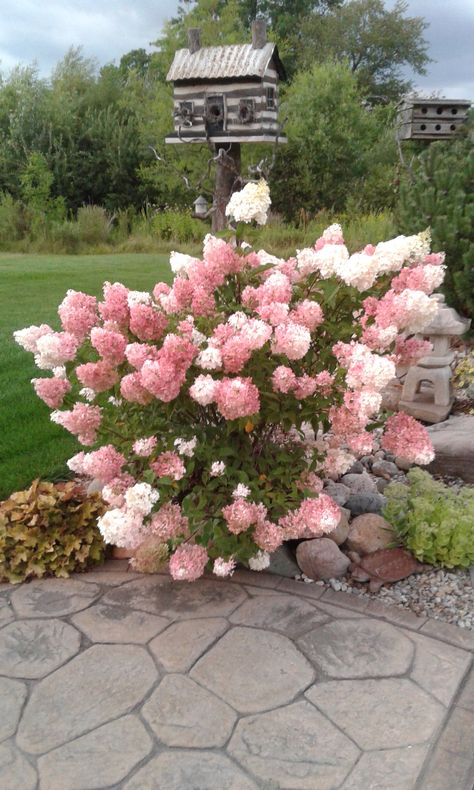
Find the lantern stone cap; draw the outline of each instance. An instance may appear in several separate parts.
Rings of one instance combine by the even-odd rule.
[[[442,294],[435,294],[430,297],[440,305],[437,314],[428,325],[424,327],[422,335],[436,335],[459,336],[465,333],[470,327],[471,320],[460,316],[454,308],[450,307],[445,304],[445,296]]]

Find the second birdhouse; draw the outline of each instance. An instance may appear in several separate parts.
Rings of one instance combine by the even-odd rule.
[[[166,138],[166,143],[204,142],[221,143],[270,142],[287,142],[281,135],[278,120],[278,82],[286,76],[275,44],[266,41],[266,31],[264,21],[258,20],[252,25],[252,44],[201,47],[199,29],[188,30],[188,48],[177,50],[166,79],[174,83],[174,124],[175,132]]]

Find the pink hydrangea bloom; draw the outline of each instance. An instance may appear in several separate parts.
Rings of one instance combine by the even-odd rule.
[[[125,350],[127,346],[127,338],[119,332],[99,327],[94,327],[91,331],[91,344],[97,350],[101,357],[112,365],[117,365],[123,362],[125,358]]]
[[[294,510],[289,513],[279,521],[280,526],[283,527],[285,539],[296,538],[309,531],[315,536],[320,536],[334,530],[338,525],[340,518],[340,508],[331,497],[325,494],[321,494],[316,498],[310,498],[304,499],[298,509]]]
[[[142,377],[140,371],[137,371],[133,373],[125,375],[120,382],[120,392],[123,398],[129,402],[138,403],[142,405],[148,405],[153,399],[153,395],[144,386],[142,382]]]
[[[206,406],[213,402],[215,398],[215,393],[217,382],[209,375],[199,375],[195,380],[193,385],[189,389],[190,396],[198,403],[202,406]]]
[[[294,396],[300,400],[312,396],[315,392],[317,388],[317,384],[314,378],[306,374],[302,374],[304,375],[297,377],[295,386],[293,392]]]
[[[389,418],[385,425],[381,443],[383,449],[412,463],[423,465],[429,464],[434,458],[434,449],[429,434],[425,428],[412,417],[403,412],[398,412]]]
[[[168,324],[168,320],[164,314],[148,304],[139,303],[133,305],[130,309],[130,331],[143,341],[158,340],[162,337]]]
[[[202,546],[190,544],[183,544],[176,549],[171,557],[169,563],[169,568],[172,578],[177,581],[194,581],[202,576],[209,558],[206,549]]]
[[[113,479],[102,488],[101,495],[105,502],[106,502],[113,508],[122,508],[125,503],[125,494],[128,488],[134,485],[136,481],[134,479],[131,475],[124,473]]]
[[[295,374],[289,367],[281,365],[275,369],[272,375],[272,386],[274,391],[286,394],[293,390],[296,385],[297,379]]]
[[[80,342],[86,337],[92,327],[96,324],[97,318],[97,301],[95,297],[86,294],[82,292],[77,292],[73,290],[68,290],[66,296],[60,305],[58,311],[63,329],[76,337]]]
[[[289,315],[289,320],[295,323],[305,326],[308,330],[313,331],[323,322],[324,318],[322,309],[318,303],[310,300],[303,300],[296,305]]]
[[[260,408],[260,402],[258,389],[253,383],[251,378],[235,377],[237,378],[224,378],[217,384],[215,392],[215,400],[219,411],[225,419],[231,420],[256,414]]]
[[[279,302],[272,302],[268,304],[259,305],[256,309],[257,314],[264,320],[273,326],[277,326],[284,323],[288,320],[289,312],[289,306],[287,303]],[[298,323],[297,319],[295,323]]]
[[[79,442],[85,446],[89,446],[95,443],[97,431],[101,422],[101,409],[97,406],[92,406],[82,403],[76,403],[71,411],[54,411],[51,415],[51,420],[60,425],[78,437]]]
[[[328,371],[324,370],[317,374],[314,378],[316,385],[317,390],[324,396],[328,396],[331,392],[334,382],[335,376]]]
[[[236,253],[233,247],[223,239],[217,238],[208,233],[204,239],[203,250],[204,261],[211,270],[221,270],[225,275],[237,273],[242,269],[243,263],[242,259]]]
[[[390,286],[397,292],[401,292],[405,289],[411,289],[423,292],[428,295],[441,285],[444,279],[445,270],[445,266],[433,264],[426,264],[402,269],[398,276],[393,279]]]
[[[250,359],[252,352],[247,341],[238,333],[237,333],[223,344],[221,350],[221,355],[224,372],[229,373],[236,373],[241,371],[244,366]]]
[[[357,456],[367,455],[373,452],[375,447],[373,434],[366,432],[360,432],[362,433],[348,437],[347,442],[349,449]]]
[[[408,338],[396,337],[394,354],[392,358],[397,367],[408,367],[416,364],[422,358],[430,354],[433,348],[431,342],[413,337]]]
[[[167,359],[160,358],[156,361],[146,361],[143,366],[141,372],[141,381],[147,390],[158,399],[164,402],[169,402],[175,399],[178,395],[185,378],[177,369],[173,363]]]
[[[47,324],[43,324],[39,326],[34,325],[14,332],[13,335],[15,342],[19,344],[26,351],[36,354],[38,350],[37,347],[37,341],[43,336],[49,334],[54,334],[54,330]]]
[[[153,471],[157,477],[169,477],[175,480],[179,480],[183,478],[186,472],[186,468],[180,457],[175,453],[171,451],[166,451],[168,452],[161,453],[156,460],[150,464]]]
[[[157,438],[154,436],[145,438],[139,439],[134,442],[132,446],[133,452],[142,457],[147,457],[151,455],[157,444]]]
[[[126,464],[126,458],[110,444],[101,447],[97,450],[88,454],[84,455],[82,462],[83,473],[94,479],[98,479],[101,483],[105,484],[109,483],[120,475],[122,467]]]
[[[156,360],[159,355],[159,350],[154,346],[141,343],[131,343],[126,346],[125,353],[126,358],[130,365],[138,370],[142,368],[146,360]]]
[[[71,383],[66,379],[54,377],[52,378],[31,379],[36,393],[50,408],[57,409],[62,405],[65,394],[71,390]]]
[[[222,509],[222,513],[227,524],[229,531],[234,534],[239,534],[247,530],[252,525],[256,523],[259,518],[259,511],[254,503],[251,503],[242,498],[238,498],[231,504],[226,506]]]
[[[187,537],[189,530],[189,525],[188,518],[184,516],[179,505],[170,502],[163,505],[152,517],[149,526],[149,531],[164,541],[180,537]]]
[[[281,527],[269,521],[260,521],[254,529],[253,536],[255,542],[259,548],[271,553],[273,552],[282,545],[284,538],[284,533]]]
[[[282,354],[287,356],[291,360],[298,360],[305,356],[309,349],[311,341],[310,331],[307,328],[289,321],[287,324],[276,327],[274,333],[274,338],[271,351],[275,354]]]
[[[100,314],[103,320],[116,322],[120,326],[127,326],[129,321],[128,295],[129,291],[125,286],[120,283],[113,284],[106,282],[103,287],[104,301],[98,304]]]
[[[326,454],[321,466],[321,470],[328,476],[336,478],[348,471],[355,461],[354,455],[343,449],[335,447],[336,448],[329,448],[326,452]]]
[[[91,389],[97,392],[102,392],[112,388],[119,381],[119,376],[116,370],[111,366],[109,362],[104,360],[93,363],[88,363],[80,365],[76,368],[76,375],[83,386]]]

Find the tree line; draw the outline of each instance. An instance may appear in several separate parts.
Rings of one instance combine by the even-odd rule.
[[[407,16],[407,4],[400,0],[389,10],[381,0],[182,0],[175,17],[166,23],[151,52],[140,49],[124,53],[119,63],[100,66],[77,49],[70,49],[48,78],[41,77],[35,65],[19,66],[0,79],[0,191],[6,199],[46,207],[51,215],[73,216],[82,205],[101,205],[112,213],[129,208],[139,212],[145,206],[190,206],[197,195],[187,191],[181,174],[196,182],[206,167],[210,151],[204,146],[165,146],[164,137],[172,129],[172,95],[165,78],[176,48],[186,46],[186,28],[200,26],[203,45],[249,42],[252,19],[265,17],[269,28],[269,39],[277,43],[289,80],[282,88],[282,114],[289,145],[279,147],[271,176],[274,207],[290,219],[297,207],[313,213],[323,208],[375,210],[392,205],[397,184],[397,159],[393,128],[395,104],[411,86],[405,70],[423,74],[429,60],[424,33],[426,24],[422,18]],[[268,154],[268,147],[244,146],[244,167]]]

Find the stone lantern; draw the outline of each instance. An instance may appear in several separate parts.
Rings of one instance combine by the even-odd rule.
[[[424,328],[421,338],[428,339],[432,344],[433,348],[430,354],[420,359],[416,365],[409,368],[405,378],[398,407],[401,410],[421,420],[432,423],[440,422],[446,419],[451,410],[454,400],[453,390],[451,382],[452,373],[451,366],[455,356],[451,347],[452,339],[465,333],[470,325],[470,320],[459,316],[455,309],[448,307],[443,294],[435,294],[431,297],[438,302],[439,308],[436,315],[429,325]]]

